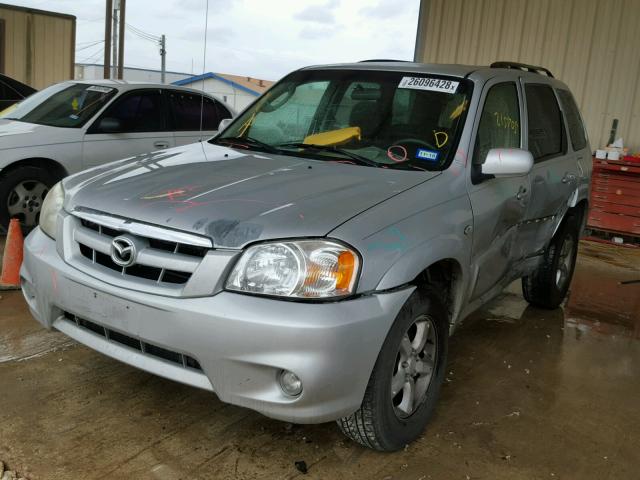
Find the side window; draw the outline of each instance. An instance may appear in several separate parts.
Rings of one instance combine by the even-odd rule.
[[[215,102],[208,97],[193,93],[178,91],[168,91],[168,96],[173,114],[174,126],[174,131],[196,131],[200,130],[201,111],[202,108],[202,130],[217,130],[220,120],[227,117],[220,117],[219,109]]]
[[[567,90],[556,90],[563,110],[566,116],[569,132],[571,139],[573,150],[576,151],[586,148],[587,140],[585,129],[580,116],[579,110],[571,93]]]
[[[490,149],[497,148],[519,148],[521,144],[520,114],[517,87],[513,82],[496,84],[489,91],[486,97],[481,116],[476,137],[473,158],[473,165],[483,164]]]
[[[122,97],[116,100],[113,105],[109,106],[101,118],[114,118],[120,120],[122,127],[120,133],[156,132],[165,130],[164,113],[162,106],[162,99],[160,91],[155,90],[151,91],[143,91],[126,94]]]
[[[550,157],[563,153],[565,140],[564,135],[564,129],[561,112],[558,105],[553,89],[546,85],[534,85],[525,85],[528,116],[528,129],[529,148],[536,162],[542,161]]]

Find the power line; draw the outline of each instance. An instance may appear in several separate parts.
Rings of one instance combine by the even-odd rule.
[[[90,41],[78,42],[77,41],[76,46],[80,46],[90,44],[96,43],[104,40],[92,40]]]
[[[160,39],[158,39],[147,37],[137,33],[138,32],[132,31],[130,29],[130,33],[136,36],[141,39],[152,42],[152,43],[157,44],[159,43]]]
[[[85,50],[94,46],[100,44],[104,42],[104,40],[98,40],[100,41],[96,41],[85,46],[83,46],[79,48],[78,47],[76,48],[76,52],[80,51]]]
[[[128,23],[126,23],[126,27],[128,28],[130,32],[139,37],[156,43],[160,43],[161,37],[149,33],[137,28],[132,25]]]
[[[104,46],[101,46],[100,49],[93,53],[83,59],[79,60],[78,63],[90,63],[93,61],[97,60],[104,52]]]

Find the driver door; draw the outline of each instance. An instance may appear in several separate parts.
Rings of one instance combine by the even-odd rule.
[[[489,150],[496,148],[523,148],[523,131],[522,120],[524,112],[520,85],[511,77],[498,77],[485,85],[480,103],[482,110],[476,121],[472,157],[472,173],[469,185],[469,192],[474,218],[472,257],[472,264],[475,277],[475,283],[471,300],[476,299],[485,295],[491,296],[495,287],[503,285],[513,274],[513,266],[523,255],[520,239],[520,230],[529,205],[530,180],[528,175],[517,177],[494,177],[485,176],[481,173],[482,165],[486,159]]]

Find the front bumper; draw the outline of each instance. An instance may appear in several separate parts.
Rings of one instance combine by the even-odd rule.
[[[64,262],[56,250],[56,243],[36,228],[26,239],[24,260],[21,272],[23,292],[32,314],[45,328],[55,328],[84,344],[111,357],[160,376],[215,392],[222,401],[250,408],[273,418],[300,423],[315,423],[334,420],[351,413],[359,407],[374,364],[387,333],[399,310],[411,293],[412,288],[333,303],[305,303],[282,301],[225,292],[210,297],[190,298],[175,298],[130,290],[108,284],[84,273]],[[70,314],[147,344],[196,359],[200,368],[190,368],[126,346],[91,331],[68,319]],[[286,396],[279,387],[277,377],[282,369],[294,371],[303,381],[303,392],[296,398]]]

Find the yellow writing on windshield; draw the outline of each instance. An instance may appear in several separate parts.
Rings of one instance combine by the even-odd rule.
[[[465,99],[454,109],[450,116],[450,120],[454,120],[460,116],[466,109],[468,104],[467,100]]]

